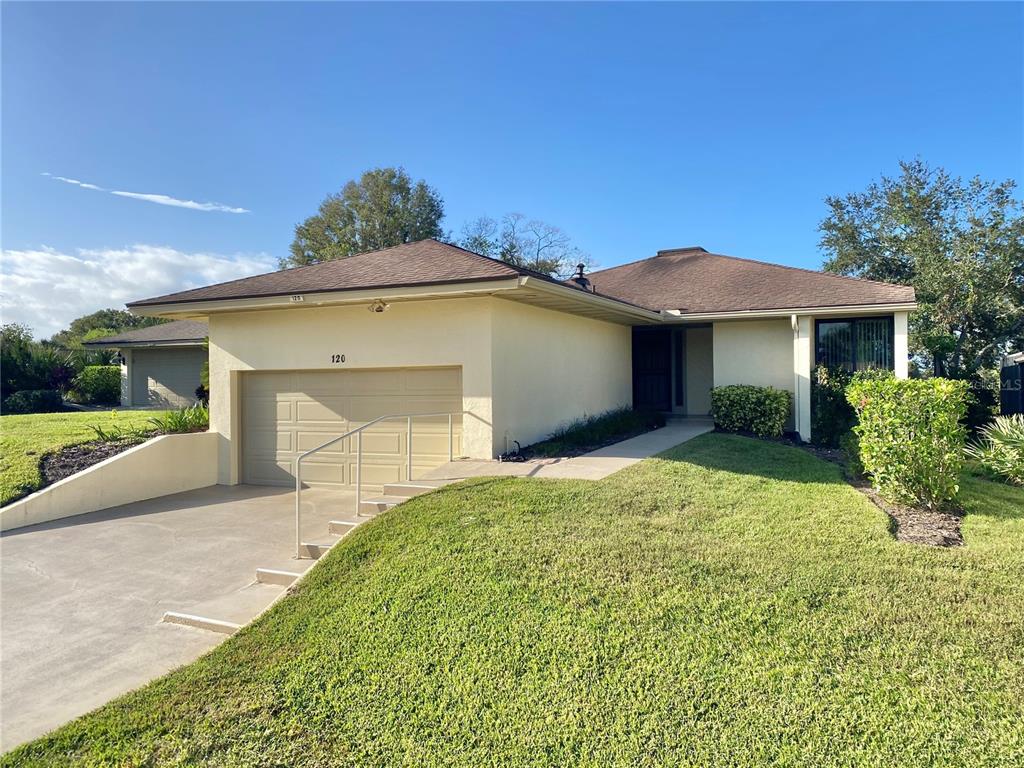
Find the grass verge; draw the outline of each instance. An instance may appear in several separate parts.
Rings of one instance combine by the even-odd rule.
[[[841,479],[839,469],[793,447],[711,433],[598,482],[482,478],[414,499],[353,533],[330,553],[293,594],[207,656],[4,757],[1,765],[279,765],[300,766],[391,765],[628,766],[656,765],[973,766],[1017,764],[1024,750],[1022,630],[1024,616],[1024,491],[967,477],[964,490],[966,548],[942,549],[897,543],[885,515]]]
[[[42,480],[39,470],[39,462],[44,455],[65,447],[95,440],[97,436],[90,425],[97,425],[106,430],[138,428],[155,429],[148,421],[151,417],[164,415],[165,411],[94,411],[0,416],[0,506],[5,505],[39,488]]]

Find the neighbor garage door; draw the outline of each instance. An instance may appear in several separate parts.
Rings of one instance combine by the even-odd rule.
[[[207,351],[202,348],[176,349],[176,348],[146,350],[138,349],[132,351],[132,405],[146,405],[162,408],[180,408],[190,406],[196,402],[195,390],[200,386],[201,370],[207,358]]]
[[[390,414],[452,412],[462,409],[461,368],[405,368],[337,371],[283,372],[254,372],[244,374],[242,384],[242,450],[243,482],[264,485],[293,485],[296,456],[377,417]],[[405,420],[381,423],[368,429],[363,436],[363,482],[370,486],[406,479],[407,438]],[[357,441],[353,436],[303,461],[303,482],[332,488],[353,485]],[[413,447],[414,475],[445,462],[448,455],[448,421],[444,417],[414,419]],[[454,418],[455,456],[460,454],[461,417]]]

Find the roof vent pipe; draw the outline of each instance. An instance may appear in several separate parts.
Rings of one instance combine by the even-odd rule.
[[[577,273],[570,279],[585,291],[591,291],[591,283],[589,279],[584,276],[585,265],[582,262],[576,265]]]

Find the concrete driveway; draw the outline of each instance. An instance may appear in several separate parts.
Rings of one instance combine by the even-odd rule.
[[[289,489],[246,486],[216,486],[3,533],[0,545],[0,744],[4,752],[194,659],[226,638],[225,634],[160,622],[166,611],[226,613],[229,619],[243,624],[285,590],[281,585],[254,584],[256,567],[301,572],[313,562],[292,560],[294,545],[294,499]],[[328,520],[352,519],[353,494],[313,490],[304,492],[304,540],[328,543]]]

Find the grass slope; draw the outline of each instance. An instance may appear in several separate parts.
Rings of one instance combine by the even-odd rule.
[[[883,514],[840,480],[836,469],[797,449],[730,436],[707,435],[598,483],[512,479],[474,481],[413,500],[357,531],[332,551],[292,596],[206,657],[7,756],[3,765],[377,765],[642,766],[646,765],[973,766],[1018,764],[1024,753],[1024,635],[1024,491],[968,480],[967,548],[943,550],[896,543]]]
[[[99,425],[107,429],[117,426],[127,429],[133,427],[149,427],[148,418],[166,413],[162,411],[95,411],[0,416],[0,506],[40,488],[39,461],[43,455],[67,446],[80,444],[97,438],[89,425]]]

